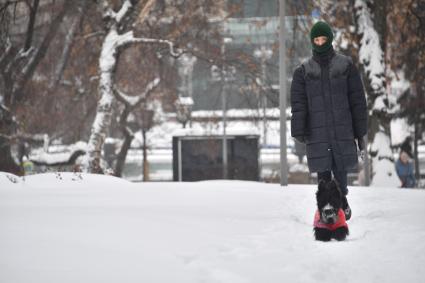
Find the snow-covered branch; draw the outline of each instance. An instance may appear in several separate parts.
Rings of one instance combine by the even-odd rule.
[[[7,73],[10,72],[12,68],[16,67],[16,65],[21,64],[19,63],[25,60],[23,59],[27,59],[27,62],[32,62],[35,52],[36,54],[36,50],[34,47],[30,47],[28,50],[21,49],[17,52],[15,56],[13,56],[12,52],[8,52],[12,55],[13,59],[8,62],[3,71]],[[23,72],[27,72],[27,69],[26,69],[29,64],[30,63],[26,63],[23,68]]]
[[[385,92],[384,83],[385,79],[384,75],[385,71],[383,59],[383,52],[380,43],[379,35],[374,27],[372,20],[372,16],[365,0],[355,0],[355,7],[357,19],[357,26],[358,32],[361,37],[359,54],[359,58],[371,83],[370,82],[371,87],[375,93],[381,93]]]
[[[13,141],[20,140],[21,140],[33,142],[37,142],[39,143],[44,141],[44,135],[40,134],[29,134],[21,133],[10,135],[0,133],[0,137],[6,140],[10,141],[15,140]]]
[[[135,132],[133,132],[129,126],[125,126],[127,127],[124,127],[124,129],[129,136],[134,137],[135,136]]]
[[[132,44],[144,43],[153,44],[165,44],[169,46],[171,56],[178,57],[183,54],[182,50],[174,47],[174,43],[168,40],[161,39],[147,38],[135,38],[132,30],[123,34],[119,34],[115,28],[111,28],[104,41],[101,54],[100,65],[101,72],[110,71],[112,67],[116,65],[116,60],[115,56],[118,49],[126,46]]]
[[[24,92],[23,91],[26,84],[35,72],[38,65],[43,59],[46,56],[48,48],[59,30],[60,26],[64,19],[66,14],[70,7],[73,3],[70,1],[65,1],[65,2],[60,11],[53,19],[49,26],[47,31],[42,40],[40,46],[36,50],[32,51],[30,56],[27,62],[20,72],[17,75],[14,81],[12,91],[13,96],[12,101],[17,101],[22,98]],[[23,50],[32,49],[30,48],[26,49]],[[25,51],[22,55],[25,55]]]
[[[115,14],[115,21],[118,23],[120,23],[125,16],[130,10],[132,7],[131,1],[130,0],[126,0],[123,4],[120,10],[116,13]]]
[[[147,85],[146,88],[143,93],[140,94],[136,96],[131,96],[126,94],[120,90],[118,88],[114,87],[114,93],[117,99],[121,102],[133,108],[137,106],[144,101],[155,88],[159,85],[160,79],[156,78]]]
[[[6,47],[3,53],[0,57],[0,66],[4,65],[3,64],[3,62],[5,62],[7,57],[8,57],[12,50],[12,44],[9,38],[7,38],[6,45]]]
[[[103,17],[113,19],[116,24],[120,24],[132,7],[133,6],[130,0],[125,0],[120,9],[118,12],[113,11],[109,4],[109,1],[105,0],[101,2],[103,7],[102,7],[104,11]]]
[[[147,38],[140,38],[134,37],[133,31],[130,31],[120,36],[117,40],[117,44],[118,46],[122,46],[132,44],[142,43],[159,44],[165,44],[169,46],[170,54],[175,57],[179,57],[183,52],[181,49],[177,48],[174,47],[174,43],[172,41],[163,39]]]

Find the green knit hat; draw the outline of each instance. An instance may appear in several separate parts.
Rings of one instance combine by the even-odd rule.
[[[329,50],[332,46],[333,37],[333,33],[331,28],[327,23],[320,21],[316,23],[315,23],[312,28],[310,32],[310,37],[313,49],[314,50],[319,53],[323,53]],[[318,37],[320,36],[326,36],[328,39],[326,43],[320,46],[314,44],[314,38]]]

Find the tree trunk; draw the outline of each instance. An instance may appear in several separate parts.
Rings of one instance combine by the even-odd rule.
[[[113,81],[116,65],[118,52],[116,42],[118,34],[113,26],[109,31],[103,43],[99,63],[100,80],[99,81],[99,93],[100,99],[98,102],[96,114],[92,127],[91,133],[88,144],[88,155],[89,159],[85,169],[92,173],[99,173],[102,171],[100,166],[101,157],[101,153],[103,146],[111,121],[113,105],[115,104],[116,100],[113,94]]]
[[[0,154],[1,158],[0,167],[0,171],[4,172],[8,172],[17,175],[23,175],[22,168],[17,164],[16,163],[12,157],[11,152],[11,150],[9,140],[5,139],[7,138],[0,137]]]
[[[147,158],[147,149],[146,134],[146,130],[142,130],[143,142],[143,181],[149,181],[149,166]]]
[[[420,179],[420,170],[418,154],[418,143],[420,130],[418,120],[419,122],[419,116],[418,118],[414,123],[414,153],[415,171],[415,177],[417,181],[418,183]]]
[[[11,147],[11,142],[8,136],[12,136],[15,131],[16,126],[13,115],[4,105],[0,104],[0,171],[9,172],[17,175],[21,175],[23,173],[20,166],[15,161],[12,156]],[[10,91],[11,84],[5,79],[4,83],[6,84],[5,88]]]
[[[118,178],[122,176],[122,172],[124,168],[126,157],[132,141],[134,137],[131,133],[127,128],[127,119],[131,111],[129,105],[125,105],[125,106],[120,118],[120,126],[124,136],[124,141],[117,158],[115,169],[115,174]]]
[[[115,175],[118,177],[122,177],[122,173],[124,168],[125,163],[127,154],[129,149],[130,149],[131,142],[133,141],[134,137],[134,136],[128,133],[125,133],[124,141],[117,158],[115,169]]]
[[[100,98],[97,105],[97,109],[95,119],[92,126],[91,133],[88,144],[88,159],[84,165],[84,169],[92,173],[102,173],[101,162],[101,153],[107,133],[111,124],[112,112],[116,99],[113,93],[114,76],[119,55],[119,49],[123,44],[121,40],[123,36],[133,34],[128,32],[124,35],[118,34],[119,25],[131,9],[131,1],[126,0],[123,4],[118,14],[109,9],[107,1],[101,2],[102,8],[106,9],[104,17],[107,28],[107,34],[103,42],[99,62],[99,71],[100,75],[98,91]],[[111,13],[116,15],[111,18]]]
[[[30,4],[26,4],[29,6],[30,10],[30,12],[28,24],[27,28],[26,37],[24,48],[24,52],[25,51],[29,50],[32,44],[32,40],[34,32],[35,23],[35,19],[37,14],[39,4],[39,0],[34,0],[33,4],[30,6]]]

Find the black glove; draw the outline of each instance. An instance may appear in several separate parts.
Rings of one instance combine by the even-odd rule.
[[[298,142],[302,143],[305,143],[305,139],[304,136],[296,136],[294,137]]]
[[[363,138],[359,138],[357,139],[357,143],[359,150],[359,151],[363,151],[365,148],[364,140]]]
[[[364,139],[362,138],[358,138],[357,141],[357,145],[359,149],[358,156],[361,158],[362,162],[365,158],[365,148]]]

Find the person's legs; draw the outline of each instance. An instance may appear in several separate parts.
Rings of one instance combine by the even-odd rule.
[[[333,171],[334,177],[338,183],[340,187],[342,194],[342,208],[344,211],[344,215],[345,213],[346,220],[349,220],[351,217],[351,213],[352,215],[351,209],[348,203],[347,196],[348,192],[347,183],[347,172],[345,171]]]
[[[333,171],[334,178],[335,178],[339,185],[343,196],[345,196],[348,194],[347,181],[347,171]]]

